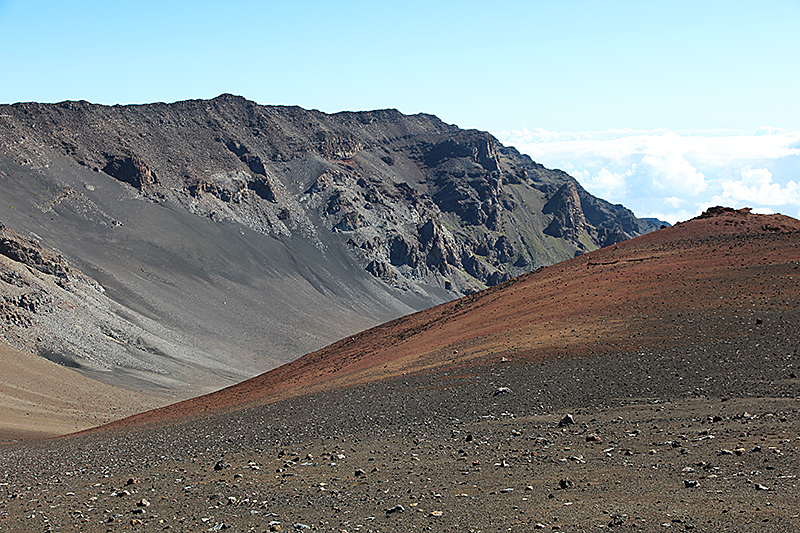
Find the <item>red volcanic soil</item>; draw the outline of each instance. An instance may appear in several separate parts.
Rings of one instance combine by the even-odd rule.
[[[229,389],[132,417],[87,433],[0,449],[0,531],[288,531],[363,532],[452,531],[632,531],[753,532],[800,531],[800,382],[797,364],[800,334],[800,221],[780,216],[756,216],[744,211],[713,209],[700,218],[522,276],[503,285],[366,331]]]
[[[711,208],[700,217],[530,273],[480,293],[410,315],[360,333],[269,372],[220,391],[112,423],[110,427],[163,423],[205,414],[269,404],[286,398],[417,373],[483,365],[503,360],[532,363],[555,358],[586,358],[690,344],[704,334],[734,338],[746,335],[749,329],[733,325],[744,321],[756,323],[764,316],[795,310],[800,297],[798,284],[800,257],[800,221],[781,215],[754,215],[747,209]],[[703,330],[702,321],[712,320],[716,326]]]

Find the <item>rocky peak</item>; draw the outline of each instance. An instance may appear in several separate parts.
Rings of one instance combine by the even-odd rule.
[[[425,155],[424,162],[432,183],[431,191],[433,200],[441,210],[456,214],[464,221],[472,225],[485,225],[494,232],[500,229],[499,213],[502,184],[499,171],[499,165],[495,148],[496,141],[486,134],[479,133],[474,135],[460,134],[442,141],[432,146]]]
[[[745,217],[750,214],[752,208],[746,207],[738,210],[733,208],[720,206],[708,207],[702,214],[697,217],[701,219],[730,216],[736,216]]]
[[[586,229],[588,222],[583,211],[579,194],[575,182],[567,182],[559,188],[544,206],[543,213],[553,215],[553,219],[544,231],[548,235],[559,238],[565,237],[574,242],[577,241],[582,232]]]

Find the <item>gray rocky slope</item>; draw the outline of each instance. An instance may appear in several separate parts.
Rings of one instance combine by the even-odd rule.
[[[112,383],[198,392],[250,377],[363,328],[500,283],[524,272],[657,229],[657,223],[636,218],[630,211],[592,196],[565,172],[546,169],[483,131],[463,130],[425,114],[406,116],[395,110],[330,114],[293,107],[262,106],[238,96],[222,95],[218,99],[110,107],[81,102],[0,105],[0,222],[5,223],[0,282],[3,304],[0,325],[6,341]],[[56,267],[39,268],[33,258],[39,254]],[[30,251],[14,255],[14,247]]]

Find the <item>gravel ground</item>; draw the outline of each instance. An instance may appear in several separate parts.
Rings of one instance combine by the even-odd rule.
[[[309,529],[324,531],[527,531],[532,529],[587,531],[610,526],[615,530],[800,531],[800,496],[796,478],[800,465],[800,381],[762,353],[763,337],[730,348],[729,352],[697,346],[693,364],[672,367],[687,354],[669,349],[644,360],[640,354],[609,354],[592,360],[561,358],[535,365],[510,362],[414,375],[295,398],[226,415],[207,417],[172,426],[113,430],[1,450],[0,457],[6,466],[0,489],[0,531],[116,531],[122,529],[197,531],[259,531]],[[726,380],[716,361],[737,352],[742,362],[731,367],[742,379]],[[619,370],[639,365],[635,377]],[[560,424],[569,413],[575,424]]]
[[[433,531],[484,532],[545,530],[552,531],[800,531],[800,457],[800,382],[797,362],[800,340],[799,232],[770,229],[776,220],[741,213],[710,220],[695,221],[536,272],[481,294],[419,313],[360,334],[240,385],[91,432],[42,442],[0,447],[0,531],[324,531],[343,532]]]

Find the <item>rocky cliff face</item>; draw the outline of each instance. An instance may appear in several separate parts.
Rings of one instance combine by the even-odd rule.
[[[212,100],[110,107],[80,102],[0,105],[0,196],[9,205],[28,205],[27,211],[6,210],[5,221],[17,229],[34,232],[63,253],[118,284],[117,298],[131,305],[140,298],[129,264],[155,272],[167,263],[184,279],[220,274],[239,284],[261,279],[299,276],[322,296],[339,302],[327,311],[348,307],[366,325],[494,285],[515,275],[656,229],[654,223],[636,219],[630,211],[591,196],[570,175],[547,169],[483,132],[462,130],[429,115],[406,116],[395,110],[330,114],[293,107],[262,106],[240,97],[224,95]],[[318,341],[283,351],[278,361],[296,357]],[[243,239],[254,255],[237,256],[237,240]],[[112,266],[128,270],[124,281]],[[280,328],[285,339],[294,332]]]

